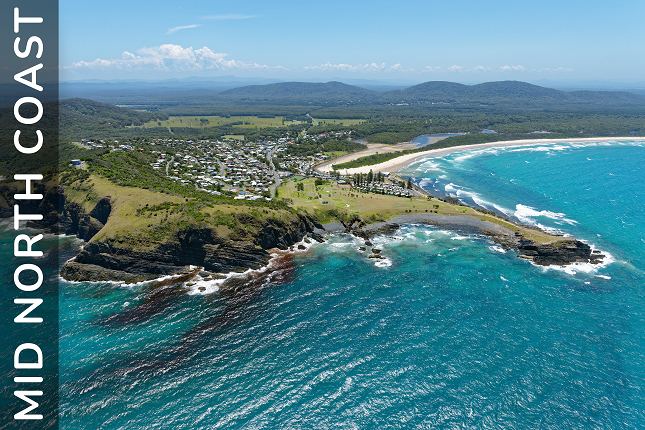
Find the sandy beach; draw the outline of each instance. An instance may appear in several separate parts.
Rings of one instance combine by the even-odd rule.
[[[366,149],[341,156],[332,160],[327,161],[316,166],[316,170],[323,172],[329,172],[333,170],[332,167],[333,164],[339,164],[354,160],[358,158],[380,153],[381,154],[386,153],[399,152],[417,148],[419,144],[410,142],[395,144],[364,143],[367,147]],[[433,144],[448,137],[449,136],[428,136],[428,144]]]
[[[375,173],[378,172],[397,172],[402,170],[420,158],[430,156],[440,156],[455,152],[466,150],[478,150],[487,148],[531,145],[540,144],[555,144],[569,142],[596,142],[605,141],[638,140],[645,141],[645,137],[620,137],[604,138],[601,137],[597,138],[557,139],[538,139],[507,141],[502,141],[479,144],[458,146],[446,148],[434,149],[416,153],[404,155],[388,161],[374,165],[360,167],[340,170],[342,174],[367,173],[371,170]],[[349,161],[369,154],[360,151],[360,153],[348,154],[346,161],[334,160],[333,164]],[[324,172],[332,171],[331,162],[317,167],[317,170]],[[354,158],[350,158],[353,154]]]

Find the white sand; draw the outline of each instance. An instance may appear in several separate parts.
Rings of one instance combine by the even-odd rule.
[[[457,146],[453,147],[436,149],[410,154],[404,155],[385,162],[374,165],[339,170],[341,174],[368,173],[371,169],[374,173],[381,172],[397,172],[402,170],[420,158],[431,155],[436,157],[454,152],[466,150],[476,150],[495,147],[504,147],[543,144],[553,144],[569,142],[596,142],[630,140],[636,140],[645,141],[645,137],[616,137],[612,138],[588,138],[566,139],[539,139],[508,141],[503,141],[479,144]],[[323,172],[332,172],[331,163],[328,165],[320,166],[319,170]]]

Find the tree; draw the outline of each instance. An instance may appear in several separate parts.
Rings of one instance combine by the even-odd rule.
[[[408,178],[407,183],[407,187],[408,189],[412,189],[412,185],[411,178]]]

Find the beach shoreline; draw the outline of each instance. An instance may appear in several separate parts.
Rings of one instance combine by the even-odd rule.
[[[498,147],[508,147],[541,144],[575,143],[578,142],[606,142],[626,140],[636,140],[645,141],[645,137],[599,137],[597,138],[546,139],[534,139],[524,140],[502,141],[493,142],[469,145],[463,145],[445,148],[438,148],[416,153],[403,155],[382,163],[354,168],[338,170],[341,174],[352,175],[356,173],[360,173],[367,174],[370,170],[376,173],[378,172],[389,173],[401,171],[416,161],[420,158],[432,155],[438,156],[465,150],[475,150]],[[322,172],[328,172],[332,171],[331,164],[327,165],[321,165],[318,169]]]

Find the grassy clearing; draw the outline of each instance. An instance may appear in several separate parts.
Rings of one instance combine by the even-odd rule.
[[[288,181],[282,184],[279,190],[280,197],[291,199],[295,207],[303,208],[309,212],[316,212],[337,209],[360,216],[365,222],[372,222],[380,220],[387,220],[399,215],[419,213],[435,213],[443,215],[469,215],[507,228],[520,233],[525,237],[540,244],[562,241],[562,237],[555,236],[536,230],[519,226],[497,217],[479,212],[467,207],[450,204],[433,198],[429,201],[426,197],[408,198],[376,194],[366,194],[357,192],[350,188],[340,188],[334,183],[329,183],[315,188],[314,179],[307,179],[301,182],[304,186],[304,191],[297,191],[296,187],[297,181]]]
[[[269,127],[281,127],[292,122],[288,121],[284,121],[284,117],[280,116],[272,118],[260,118],[256,116],[233,116],[229,117],[215,116],[170,116],[168,120],[158,121],[149,121],[141,127],[158,127],[161,121],[161,126],[170,127],[178,127],[199,128],[220,126],[224,125],[231,124],[235,127],[256,127],[260,128]]]
[[[171,240],[176,232],[191,225],[201,225],[207,227],[214,227],[222,237],[227,236],[240,224],[235,217],[240,214],[250,214],[259,219],[271,217],[276,218],[284,217],[284,212],[263,207],[238,206],[222,204],[209,205],[192,198],[181,197],[134,187],[119,186],[102,177],[92,175],[83,182],[77,181],[66,188],[66,195],[69,200],[80,204],[85,212],[89,213],[101,198],[109,196],[112,203],[112,211],[107,223],[91,241],[100,241],[108,239],[115,239],[128,243],[132,248],[140,250],[153,249],[161,243]]]
[[[268,118],[253,116],[232,116],[228,117],[216,116],[170,116],[167,120],[155,121],[157,120],[150,121],[138,127],[159,127],[159,126],[171,128],[176,127],[185,127],[197,129],[227,125],[240,128],[274,128],[303,123],[300,121],[287,120],[282,116],[277,116],[272,118]],[[365,122],[365,120],[355,119],[315,119],[322,125],[338,125],[351,126]]]
[[[323,154],[328,156],[332,158],[334,158],[351,153],[347,151],[325,151],[327,152],[323,152]]]
[[[330,125],[338,125],[351,126],[359,124],[366,122],[366,120],[356,119],[323,119],[315,118],[315,120],[319,122],[319,126]]]

